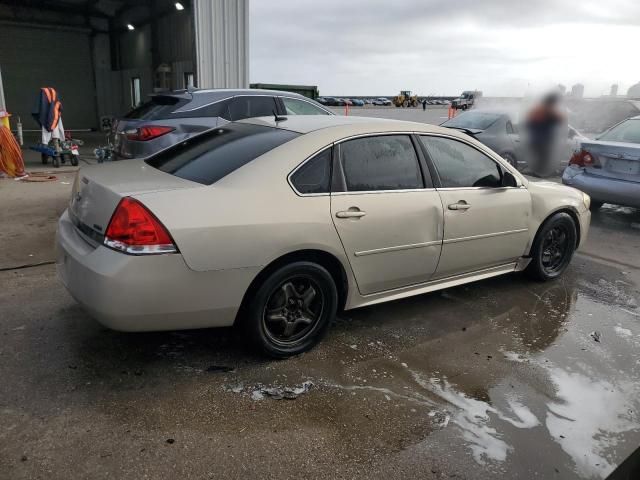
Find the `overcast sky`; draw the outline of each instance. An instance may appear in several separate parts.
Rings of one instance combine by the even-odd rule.
[[[585,84],[585,95],[594,96],[608,93],[611,83],[618,83],[622,94],[632,84],[640,81],[640,67],[638,61],[638,43],[640,39],[640,0],[272,0],[250,0],[250,77],[252,82],[319,85],[321,95],[392,95],[403,89],[410,89],[420,95],[455,95],[464,90],[477,88],[492,96],[518,96],[532,94],[560,83],[570,86],[578,82]]]

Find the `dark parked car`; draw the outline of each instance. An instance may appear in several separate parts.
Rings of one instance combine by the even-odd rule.
[[[333,113],[317,102],[298,94],[279,91],[252,89],[235,90],[231,89],[190,89],[152,95],[149,101],[136,108],[114,124],[114,159],[144,158],[194,135],[226,122],[241,120],[246,118],[273,115],[332,115]]]
[[[520,138],[514,125],[514,122],[507,113],[484,110],[474,110],[462,113],[449,120],[445,121],[442,126],[459,130],[464,132],[486,145],[504,158],[512,165],[517,168],[522,164],[522,159],[518,159],[518,154]]]
[[[344,106],[345,104],[344,100],[333,97],[325,97],[325,105],[330,106]]]
[[[353,106],[364,106],[365,104],[365,102],[363,100],[359,99],[350,99],[351,102]]]
[[[612,203],[625,206],[640,208],[640,115],[625,120],[606,131],[593,140],[584,139],[581,143],[579,150],[575,152],[563,174],[562,180],[564,184],[577,188],[591,196],[591,210],[597,210],[605,203]]]

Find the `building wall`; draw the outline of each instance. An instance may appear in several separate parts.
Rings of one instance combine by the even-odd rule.
[[[193,8],[195,28],[195,38],[197,65],[197,86],[201,88],[249,88],[249,0],[193,0]]]
[[[31,111],[41,88],[46,86],[56,88],[63,103],[63,123],[66,129],[90,128],[97,123],[96,94],[91,57],[89,29],[55,27],[51,26],[23,24],[16,25],[0,21],[0,64],[2,69],[5,97],[7,110],[14,115],[14,122],[19,115],[25,129],[35,129],[39,128],[31,116]]]

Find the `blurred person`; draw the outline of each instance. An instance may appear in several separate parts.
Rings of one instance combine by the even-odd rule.
[[[557,93],[553,92],[546,95],[538,105],[534,106],[528,114],[526,120],[527,143],[529,150],[529,170],[532,175],[540,177],[550,176],[555,171],[556,163],[556,152],[559,134],[567,125],[566,117],[559,107],[561,96]]]
[[[423,111],[426,111],[426,106],[427,102],[426,99],[423,99],[422,101]]]

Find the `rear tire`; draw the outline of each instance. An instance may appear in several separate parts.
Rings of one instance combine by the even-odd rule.
[[[562,212],[554,215],[544,222],[536,235],[531,250],[531,260],[525,272],[531,277],[537,280],[546,281],[557,278],[567,269],[577,245],[577,234],[576,225],[573,219],[569,214]]]
[[[335,283],[329,272],[322,266],[312,262],[300,261],[283,266],[269,275],[258,287],[245,306],[240,323],[241,328],[254,346],[263,353],[274,358],[284,358],[299,354],[310,349],[317,344],[326,332],[337,311],[338,295]]]
[[[43,165],[46,165],[48,162],[48,155],[44,153],[41,153],[41,161]]]
[[[52,155],[52,163],[54,168],[59,168],[60,166],[60,158],[58,155],[54,155],[53,157]]]
[[[71,155],[71,165],[74,166],[78,166],[79,164],[79,157],[76,155]]]

